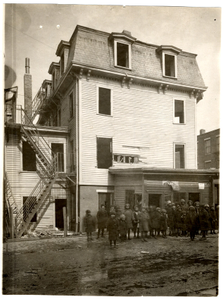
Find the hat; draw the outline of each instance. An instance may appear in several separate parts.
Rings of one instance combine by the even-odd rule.
[[[90,210],[86,210],[86,214],[88,214],[92,212]]]

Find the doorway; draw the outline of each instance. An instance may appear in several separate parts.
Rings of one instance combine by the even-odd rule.
[[[57,227],[59,229],[64,229],[63,212],[63,207],[66,207],[66,201],[67,203],[66,199],[55,199],[55,227]]]
[[[51,146],[52,150],[52,154],[56,155],[57,157],[57,172],[64,172],[64,145],[59,143],[52,143]]]
[[[148,206],[160,207],[160,204],[161,194],[148,194]]]
[[[200,193],[189,193],[189,201],[190,199],[193,203],[194,204],[196,202],[200,202]]]

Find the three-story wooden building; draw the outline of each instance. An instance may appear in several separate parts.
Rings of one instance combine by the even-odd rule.
[[[196,61],[196,54],[186,52],[174,46],[148,44],[138,40],[127,31],[107,33],[78,25],[69,41],[60,41],[56,53],[60,61],[51,63],[49,70],[53,81],[45,80],[42,86],[46,97],[36,97],[32,109],[32,117],[39,115],[37,126],[41,128],[45,126],[61,128],[67,127],[65,163],[74,175],[67,190],[69,227],[75,228],[74,224],[81,223],[86,210],[90,209],[95,215],[101,204],[105,204],[108,210],[111,205],[118,205],[122,210],[126,202],[148,206],[152,205],[164,207],[167,200],[177,202],[181,199],[198,201],[202,204],[213,203],[216,192],[212,181],[218,177],[218,170],[197,170],[196,105],[202,98],[206,88]]]

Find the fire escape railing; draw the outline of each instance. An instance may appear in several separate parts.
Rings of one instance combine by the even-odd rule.
[[[33,217],[45,202],[49,196],[52,187],[56,180],[57,174],[56,170],[57,164],[57,156],[53,154],[51,149],[49,145],[44,138],[40,133],[37,128],[32,122],[31,118],[27,116],[26,112],[22,109],[21,125],[22,139],[28,142],[31,147],[36,154],[37,166],[37,172],[40,178],[40,179],[23,205],[19,211],[16,215],[15,222],[15,232],[17,237],[21,237],[21,236],[28,228]]]

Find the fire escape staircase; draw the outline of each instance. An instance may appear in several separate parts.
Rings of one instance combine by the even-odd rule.
[[[57,155],[53,155],[52,151],[49,145],[44,138],[40,133],[38,129],[32,122],[32,118],[27,116],[24,110],[22,110],[23,114],[21,126],[21,136],[22,140],[28,142],[30,146],[33,150],[36,155],[36,171],[40,178],[37,184],[34,188],[29,196],[19,211],[16,212],[15,225],[15,231],[16,237],[21,237],[24,232],[26,232],[30,225],[30,222],[36,213],[41,210],[44,205],[49,203],[49,196],[52,188],[57,178],[61,179],[57,183],[64,188],[67,188],[61,182],[69,180],[74,184],[76,183],[66,174],[61,174],[57,172],[58,159]]]
[[[4,178],[4,222],[5,228],[4,228],[6,236],[10,236],[12,233],[10,229],[14,224],[12,223],[14,222],[11,214],[13,213],[13,214],[17,215],[18,211],[18,209],[14,198],[9,180],[6,172],[5,171]]]
[[[30,225],[30,222],[34,216],[41,208],[46,202],[49,198],[50,193],[53,186],[57,178],[56,166],[57,164],[57,156],[52,157],[52,152],[50,147],[44,138],[40,134],[37,128],[31,121],[23,110],[24,115],[22,119],[21,130],[23,140],[29,143],[30,147],[32,148],[36,155],[37,168],[37,172],[40,178],[38,182],[25,202],[21,208],[16,214],[15,223],[15,228],[16,237],[21,237],[23,233],[27,230]]]

